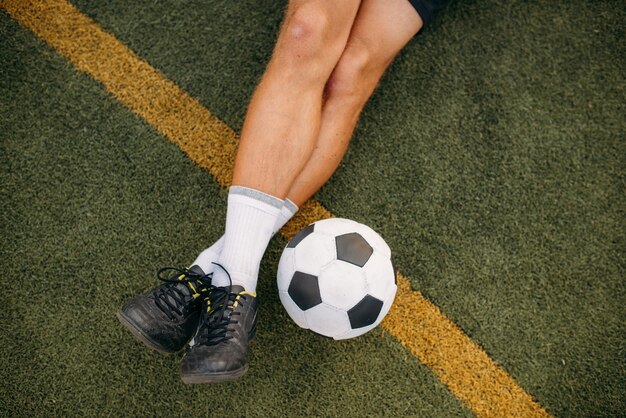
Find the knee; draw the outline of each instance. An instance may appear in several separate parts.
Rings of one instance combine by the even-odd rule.
[[[360,40],[352,40],[348,44],[331,75],[326,85],[325,93],[328,100],[339,100],[352,102],[360,105],[364,104],[373,92],[387,65],[371,44]]]
[[[329,14],[327,10],[318,3],[304,3],[304,4],[296,6],[289,10],[285,22],[285,26],[283,30],[283,35],[287,47],[290,48],[300,47],[305,52],[315,52],[316,48],[320,47],[328,36],[330,31]]]
[[[341,51],[337,37],[333,36],[334,32],[330,20],[329,12],[317,2],[311,2],[292,7],[288,11],[276,48],[274,59],[279,60],[282,68],[286,69],[293,68],[297,69],[300,76],[331,71]],[[335,62],[332,62],[333,50],[337,50]]]

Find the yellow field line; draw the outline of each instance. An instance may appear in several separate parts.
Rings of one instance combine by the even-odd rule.
[[[222,186],[227,186],[230,182],[237,141],[236,133],[185,92],[65,0],[36,1],[20,0],[0,0],[0,5],[14,18],[44,40],[81,70],[100,82],[111,94],[184,151],[196,163],[209,171]],[[398,273],[399,290],[395,304],[383,323],[384,329],[394,336],[423,363],[430,367],[442,382],[478,416],[491,417],[545,417],[549,414],[478,346],[438,309],[419,292],[411,290],[407,279]],[[298,214],[281,232],[288,238],[311,222],[333,216],[316,201],[308,201]]]

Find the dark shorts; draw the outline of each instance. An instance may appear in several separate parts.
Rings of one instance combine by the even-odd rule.
[[[426,28],[430,23],[434,17],[450,0],[409,0],[410,2],[417,11],[422,19],[423,23],[423,28]]]

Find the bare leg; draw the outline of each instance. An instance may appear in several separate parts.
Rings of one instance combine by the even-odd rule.
[[[289,4],[284,23],[279,36],[273,56],[263,77],[252,98],[244,124],[234,170],[233,185],[243,186],[261,191],[281,199],[285,197],[292,183],[311,156],[319,134],[324,87],[344,48],[361,0],[328,1],[324,0],[292,0]]]
[[[345,47],[361,0],[343,0],[339,2],[328,0],[291,0],[271,61],[251,101],[242,132],[240,144],[235,163],[233,182],[229,194],[224,239],[218,262],[222,269],[214,270],[213,283],[217,286],[225,286],[230,283],[242,286],[249,291],[255,291],[260,261],[267,245],[272,236],[289,188],[312,154],[319,132],[323,100],[324,88]]]
[[[345,48],[326,86],[319,133],[314,150],[309,160],[290,188],[287,197],[299,206],[312,196],[330,177],[338,166],[345,153],[360,113],[386,69],[400,50],[422,28],[422,20],[408,0],[363,0]]]
[[[265,193],[280,200],[284,199],[294,180],[311,156],[319,133],[325,85],[345,48],[361,0],[343,0],[336,2],[329,0],[290,0],[272,58],[264,75],[251,100],[244,124],[234,169],[233,184]],[[205,274],[214,271],[213,263],[223,258],[242,259],[240,251],[249,254],[256,252],[248,248],[250,242],[260,242],[262,247],[264,240],[252,235],[235,239],[230,235],[232,243],[226,247],[227,227],[225,235],[199,255],[193,264],[200,267]],[[233,260],[228,268],[234,269]],[[219,281],[219,271],[214,278]]]
[[[422,25],[421,19],[407,0],[363,0],[357,15],[340,21],[351,26],[349,32],[327,29],[332,18],[327,16],[326,3],[320,0],[306,3],[301,1],[291,3],[270,65],[250,105],[235,169],[234,185],[240,185],[264,192],[281,199],[287,197],[300,206],[324,184],[336,169],[344,154],[362,108],[372,93],[385,70],[400,49],[418,32]],[[207,272],[213,271],[213,264],[223,252],[224,237],[201,253],[194,263]],[[240,248],[247,253],[252,251],[239,241],[225,253],[235,253],[235,248]],[[258,241],[247,237],[246,242]],[[234,254],[234,258],[241,258],[240,254]]]

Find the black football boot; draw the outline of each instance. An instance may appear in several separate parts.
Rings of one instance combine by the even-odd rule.
[[[256,332],[257,312],[258,303],[255,294],[246,292],[242,286],[235,285],[224,287],[211,287],[202,307],[202,314],[196,334],[190,343],[190,347],[182,359],[181,368],[181,375],[183,383],[207,383],[234,380],[244,375],[248,369],[248,347]]]
[[[149,347],[162,353],[171,354],[180,351],[193,335],[197,328],[201,308],[205,293],[210,287],[211,275],[205,275],[201,268],[196,265],[188,269],[165,268],[160,270],[157,276],[164,284],[153,289],[126,302],[118,312],[117,316],[121,323],[128,328],[135,337]],[[166,273],[176,273],[169,277],[164,277]]]

